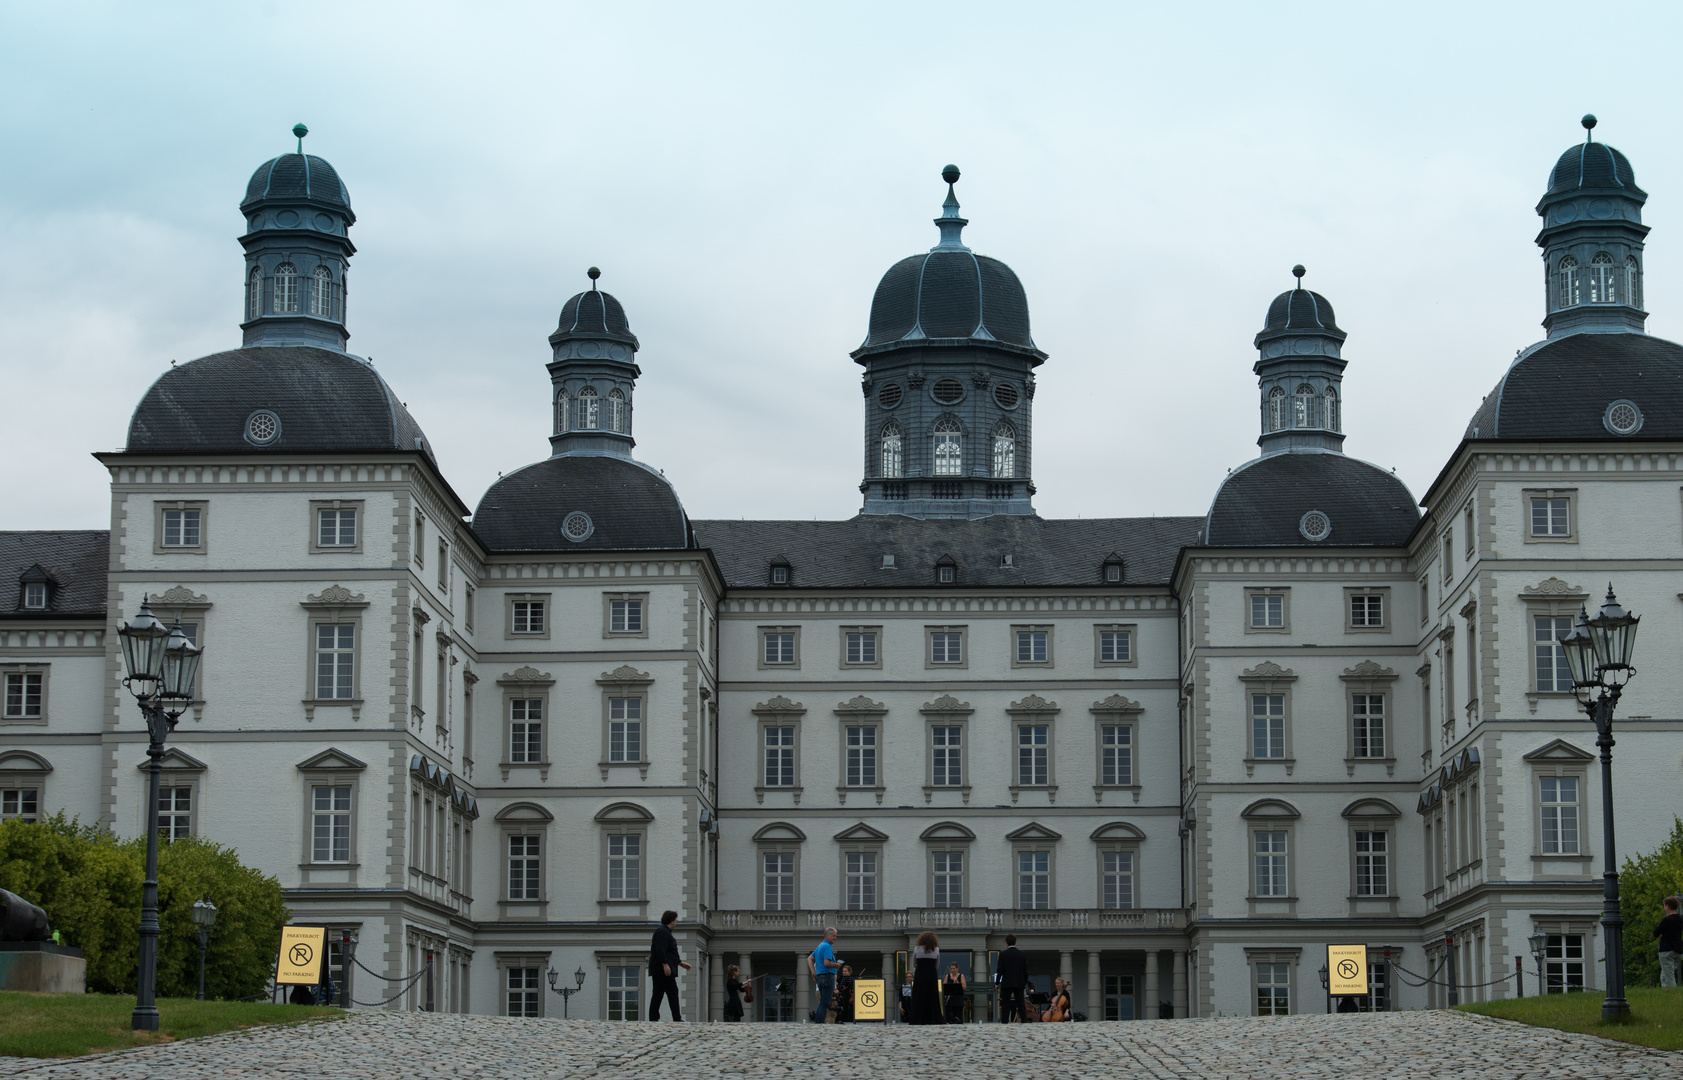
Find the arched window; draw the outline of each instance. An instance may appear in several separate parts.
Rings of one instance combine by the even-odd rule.
[[[897,423],[889,422],[881,431],[881,476],[885,479],[898,479],[903,477],[903,446],[901,430]]]
[[[554,405],[554,431],[558,434],[567,430],[568,414],[568,397],[566,392],[563,388],[557,392]]]
[[[1590,302],[1594,304],[1611,304],[1617,302],[1616,289],[1616,272],[1613,258],[1608,252],[1598,252],[1592,259],[1590,270]]]
[[[600,426],[600,402],[596,391],[592,386],[581,389],[578,396],[575,420],[576,428],[582,430],[598,430]]]
[[[256,319],[262,312],[262,300],[263,280],[261,270],[253,267],[248,284],[247,311],[248,319]]]
[[[1294,423],[1296,428],[1317,428],[1321,426],[1319,412],[1319,396],[1311,384],[1303,383],[1298,386],[1294,398]]]
[[[1563,308],[1574,306],[1580,303],[1579,264],[1575,257],[1568,255],[1561,260],[1558,267],[1558,307]]]
[[[298,279],[295,267],[289,263],[284,263],[277,267],[274,275],[273,310],[275,314],[295,314],[299,311],[298,298]]]
[[[608,430],[618,433],[624,433],[626,429],[625,417],[626,407],[626,400],[623,392],[616,388],[610,391],[608,398]]]
[[[1337,392],[1333,387],[1329,386],[1326,391],[1324,399],[1325,417],[1325,425],[1329,430],[1337,432],[1341,430],[1338,398]]]
[[[1285,391],[1280,387],[1276,386],[1270,392],[1268,402],[1268,408],[1267,431],[1277,431],[1285,428]]]
[[[992,440],[992,476],[996,479],[1004,479],[1015,478],[1015,451],[1016,433],[1012,425],[1001,420],[994,429]]]
[[[942,417],[935,422],[933,429],[934,447],[934,476],[961,476],[963,463],[962,450],[962,426],[956,418]]]
[[[1642,300],[1640,284],[1640,273],[1638,261],[1633,255],[1626,258],[1625,269],[1625,295],[1627,305],[1638,309],[1642,309]]]
[[[318,266],[314,273],[314,279],[310,302],[310,314],[317,317],[326,318],[333,318],[332,290],[333,286],[331,273],[326,266]]]

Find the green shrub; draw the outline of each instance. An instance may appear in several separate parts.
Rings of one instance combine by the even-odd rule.
[[[1655,852],[1626,859],[1620,873],[1620,895],[1621,913],[1624,920],[1624,952],[1627,986],[1659,986],[1657,948],[1654,932],[1662,914],[1663,897],[1683,894],[1683,821],[1674,816],[1674,825],[1670,836]]]

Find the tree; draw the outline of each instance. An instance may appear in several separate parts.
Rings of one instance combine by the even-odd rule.
[[[1626,859],[1619,878],[1621,913],[1624,920],[1625,966],[1627,985],[1659,986],[1658,961],[1654,931],[1663,914],[1662,902],[1665,897],[1683,895],[1683,820],[1674,816],[1674,826],[1669,838],[1653,853]]]

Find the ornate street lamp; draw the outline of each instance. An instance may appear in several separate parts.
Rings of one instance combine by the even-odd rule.
[[[205,965],[208,935],[216,920],[217,912],[215,905],[200,898],[196,900],[191,910],[192,918],[197,930],[200,946],[199,979],[197,999],[202,1001],[205,997]]]
[[[1326,1011],[1329,1015],[1332,1011],[1330,1001],[1330,972],[1328,967],[1324,962],[1318,970],[1319,977],[1326,999]]]
[[[149,737],[148,800],[146,804],[147,854],[139,931],[137,1003],[130,1020],[133,1030],[159,1030],[159,1016],[155,1000],[158,934],[158,815],[162,759],[166,738],[187,706],[202,652],[186,636],[178,623],[167,629],[152,613],[145,597],[136,618],[118,629],[128,675],[122,680],[138,702],[147,725]]]
[[[1528,941],[1537,966],[1540,995],[1546,995],[1549,991],[1545,966],[1545,956],[1548,938],[1546,933],[1539,931],[1529,936]]]
[[[564,1019],[568,1018],[568,1007],[571,996],[581,990],[586,978],[586,973],[581,965],[574,973],[575,987],[557,986],[559,975],[555,969],[551,968],[547,973],[547,979],[552,991],[562,996],[563,1000]]]
[[[1622,941],[1623,921],[1620,912],[1615,840],[1611,761],[1613,713],[1624,686],[1637,672],[1631,662],[1640,618],[1620,607],[1610,583],[1605,601],[1593,619],[1582,608],[1577,624],[1563,641],[1574,684],[1574,694],[1596,728],[1601,761],[1604,838],[1604,908],[1602,920],[1607,990],[1602,1009],[1603,1022],[1623,1022],[1629,1019],[1629,1005],[1625,998]]]

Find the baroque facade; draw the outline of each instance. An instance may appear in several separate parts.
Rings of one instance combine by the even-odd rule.
[[[226,843],[283,883],[296,920],[356,931],[360,961],[392,978],[434,967],[395,1007],[535,1015],[557,1012],[545,972],[585,969],[580,1015],[635,1020],[645,1008],[648,930],[662,908],[679,910],[686,1014],[718,1018],[726,963],[765,979],[753,1019],[791,1019],[810,1007],[803,955],[831,924],[860,975],[894,977],[915,934],[929,927],[980,988],[1007,932],[1028,947],[1037,981],[1071,977],[1076,1009],[1096,1020],[1318,1010],[1321,946],[1365,942],[1374,957],[1373,1008],[1417,1008],[1512,992],[1503,978],[1535,929],[1549,933],[1549,970],[1566,984],[1598,984],[1600,788],[1591,728],[1573,703],[1556,639],[1609,577],[1649,627],[1642,652],[1657,657],[1677,642],[1683,494],[1683,347],[1644,334],[1642,192],[1624,155],[1592,138],[1561,155],[1540,206],[1549,335],[1510,364],[1425,496],[1343,451],[1344,333],[1326,297],[1297,285],[1273,300],[1256,341],[1261,455],[1228,474],[1204,517],[1052,520],[1032,510],[1036,347],[1024,289],[1010,268],[965,246],[952,166],[935,248],[894,264],[878,284],[863,345],[863,510],[849,521],[691,521],[664,475],[632,457],[639,339],[594,269],[551,333],[549,456],[503,475],[472,508],[453,490],[422,429],[371,362],[345,351],[350,196],[332,165],[300,150],[260,166],[245,192],[243,346],[169,369],[140,400],[122,451],[97,455],[111,474],[110,531],[0,533],[0,573],[16,587],[0,616],[0,814],[69,813],[131,835],[144,829],[144,728],[123,690],[115,630],[145,598],[207,649],[193,700],[169,743],[161,827]],[[1677,803],[1680,675],[1658,663],[1626,691],[1620,725],[1620,841],[1627,852],[1656,846]],[[376,1001],[384,985],[363,975],[354,996]]]

